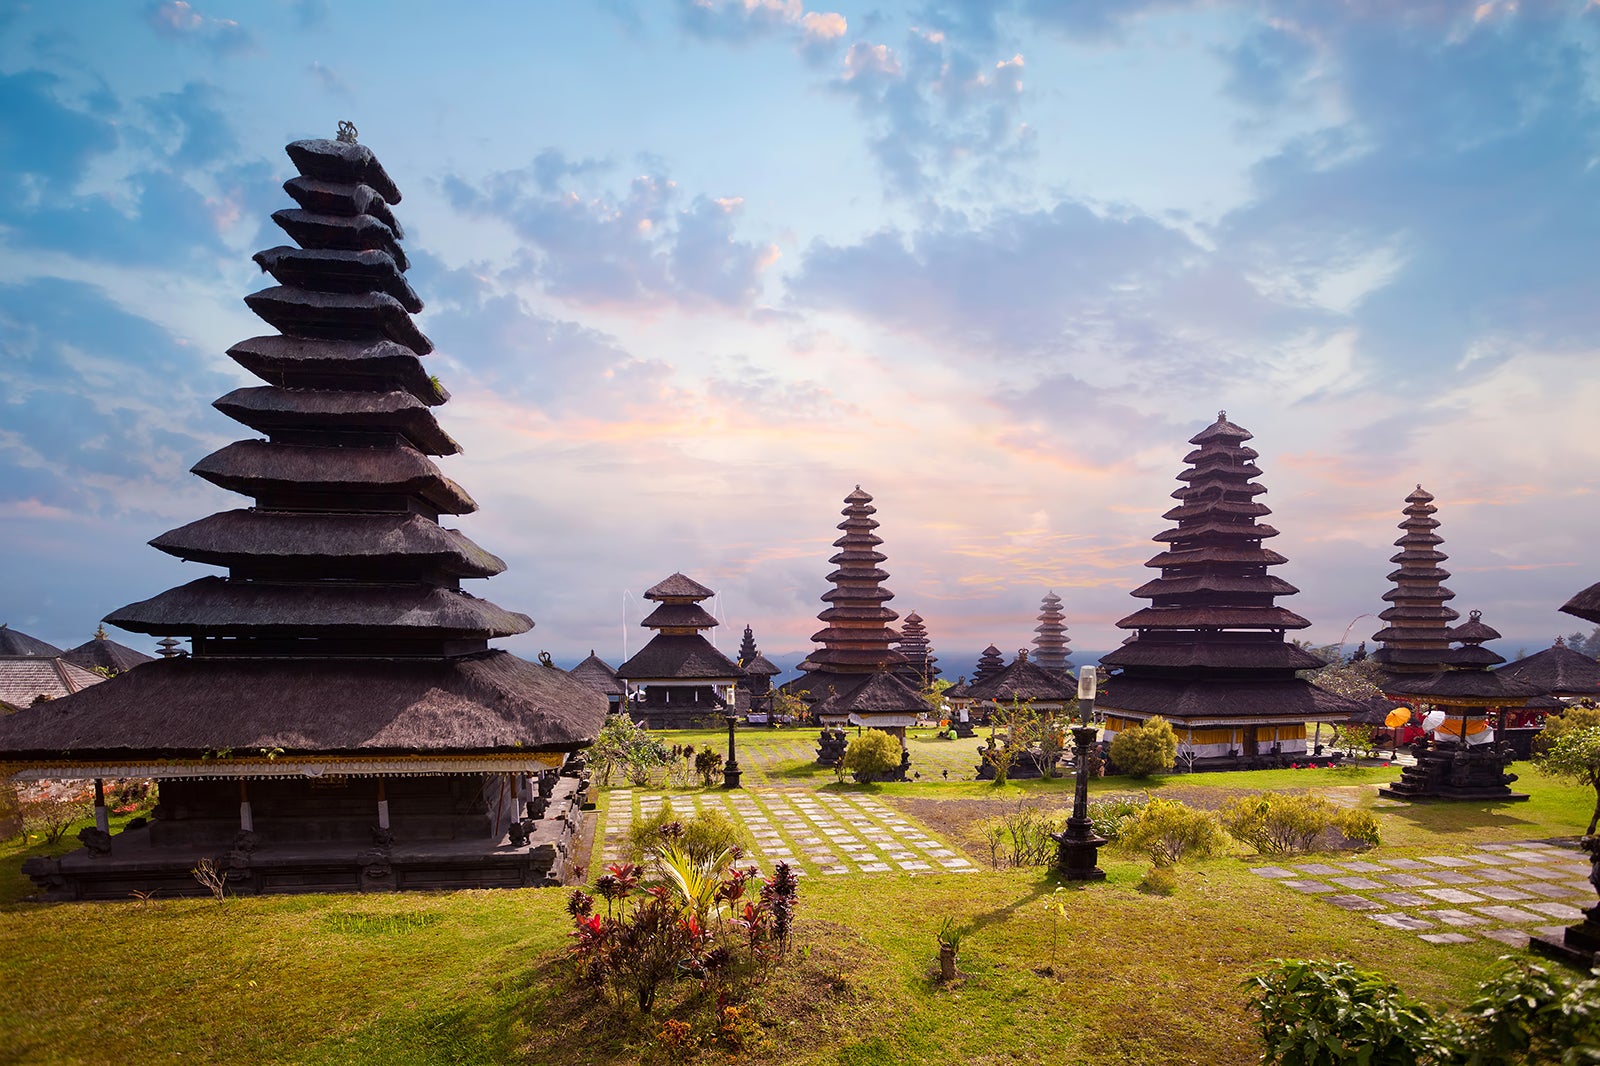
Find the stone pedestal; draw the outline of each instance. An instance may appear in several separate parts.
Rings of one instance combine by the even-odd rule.
[[[1405,767],[1400,781],[1379,789],[1379,796],[1395,799],[1437,799],[1527,801],[1527,794],[1513,792],[1510,786],[1518,777],[1504,769],[1515,756],[1510,750],[1494,744],[1475,748],[1452,742],[1437,745],[1425,746],[1420,743],[1413,748],[1417,761],[1414,766]]]
[[[1565,929],[1560,937],[1534,936],[1530,938],[1529,948],[1539,954],[1566,962],[1585,972],[1600,964],[1600,902],[1584,911],[1584,920]],[[1600,893],[1600,837],[1585,837],[1581,845],[1590,856],[1591,870],[1589,880]]]

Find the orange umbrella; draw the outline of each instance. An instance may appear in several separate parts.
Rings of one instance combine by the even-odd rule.
[[[1390,728],[1396,728],[1405,724],[1412,718],[1411,708],[1399,707],[1390,711],[1385,718],[1385,725]]]

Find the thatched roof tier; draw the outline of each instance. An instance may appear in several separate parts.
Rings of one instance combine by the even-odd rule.
[[[423,310],[423,304],[388,253],[380,250],[305,249],[288,246],[279,246],[255,253],[254,261],[281,284],[290,288],[337,293],[381,292],[393,298],[408,312],[415,314]]]
[[[624,688],[616,672],[591,649],[589,656],[570,670],[569,675],[594,691],[607,697],[623,695]]]
[[[748,661],[741,660],[741,667],[746,675],[762,675],[770,677],[782,673],[783,669],[775,664],[764,655],[758,652],[753,658]]]
[[[1278,640],[1239,642],[1223,642],[1208,640],[1173,642],[1157,640],[1153,632],[1115,649],[1101,658],[1100,665],[1107,667],[1159,667],[1171,669],[1256,670],[1294,671],[1320,668],[1328,664],[1322,658],[1293,644]]]
[[[275,336],[262,336],[240,341],[226,353],[244,368],[271,385],[366,390],[400,387],[430,407],[444,404],[450,394],[430,379],[415,351],[388,340],[340,340]]]
[[[1476,645],[1500,638],[1501,634],[1492,627],[1481,621],[1482,611],[1472,610],[1469,615],[1469,621],[1450,629],[1451,640],[1470,645]]]
[[[1280,535],[1274,527],[1254,523],[1218,522],[1204,521],[1182,526],[1156,534],[1152,539],[1159,543],[1185,542],[1204,536],[1210,536],[1226,539],[1254,540]]]
[[[380,219],[369,215],[343,216],[310,212],[299,209],[282,209],[272,214],[273,221],[301,246],[309,248],[382,251],[390,256],[399,270],[407,271],[410,264],[399,244],[399,236]]]
[[[891,672],[881,671],[859,675],[821,674],[804,675],[795,682],[799,689],[811,692],[810,708],[814,715],[831,716],[859,715],[869,725],[873,716],[917,716],[928,712],[930,708],[919,692],[903,678]]]
[[[370,186],[362,183],[334,182],[323,181],[301,175],[284,182],[282,187],[296,202],[299,206],[309,212],[336,215],[370,215],[385,223],[399,238],[404,239],[403,228],[382,195]]]
[[[1231,574],[1217,575],[1201,573],[1177,577],[1163,577],[1149,581],[1131,593],[1135,597],[1153,599],[1197,593],[1244,593],[1253,596],[1267,596],[1292,595],[1299,591],[1296,587],[1277,577],[1268,575],[1239,575]]]
[[[249,440],[232,443],[199,461],[192,469],[195,474],[223,488],[257,498],[314,493],[341,497],[351,501],[346,510],[357,509],[354,498],[377,495],[418,498],[444,514],[467,514],[478,509],[475,502],[421,453],[406,445],[391,447],[324,447]]]
[[[246,302],[259,317],[284,332],[303,337],[359,340],[367,337],[382,336],[413,350],[419,355],[426,355],[433,351],[432,342],[419,331],[399,301],[384,292],[345,293],[341,292],[317,292],[283,286],[274,286],[245,297]]]
[[[1208,676],[1196,680],[1136,677],[1123,674],[1113,680],[1096,708],[1107,714],[1142,720],[1157,715],[1189,728],[1228,725],[1334,722],[1346,721],[1362,710],[1358,702],[1330,693],[1298,678],[1236,678]]]
[[[1063,624],[1065,615],[1061,609],[1062,600],[1052,590],[1042,598],[1034,642],[1035,650],[1034,660],[1043,668],[1065,673],[1069,665],[1068,646],[1071,640],[1066,635],[1068,627]]]
[[[982,652],[976,664],[972,680],[969,685],[969,689],[978,687],[991,678],[996,676],[1004,670],[1006,664],[1003,655],[997,647],[991,643]]]
[[[1393,581],[1399,581],[1403,576],[1419,581],[1443,581],[1448,579],[1452,576],[1450,572],[1441,568],[1424,565],[1430,560],[1416,560],[1414,556],[1411,561],[1419,564],[1394,570],[1386,576],[1386,580]],[[1443,553],[1434,552],[1433,554],[1442,556]],[[1448,594],[1443,598],[1451,598]]]
[[[1298,615],[1281,607],[1212,605],[1148,607],[1120,620],[1115,624],[1122,629],[1251,629],[1276,630],[1308,628],[1312,623]]]
[[[296,168],[303,177],[335,184],[369,185],[389,204],[401,203],[401,194],[369,147],[354,142],[324,139],[305,139],[290,143],[285,149]]]
[[[898,614],[889,608],[863,605],[847,596],[841,596],[835,602],[843,601],[843,605],[830,607],[818,613],[818,619],[825,622],[886,623],[898,618]]]
[[[1534,686],[1541,692],[1554,696],[1569,697],[1594,696],[1600,693],[1600,663],[1594,658],[1575,651],[1566,645],[1564,639],[1558,637],[1552,647],[1506,665],[1498,672],[1503,675]]]
[[[0,761],[14,764],[70,752],[73,758],[195,758],[222,750],[246,754],[281,748],[286,756],[374,752],[433,755],[575,749],[591,742],[606,717],[607,700],[561,670],[527,662],[500,650],[452,659],[289,660],[282,659],[173,658],[149,663],[93,688],[0,718]]]
[[[1221,518],[1233,517],[1243,520],[1264,516],[1271,513],[1270,509],[1259,503],[1228,500],[1219,496],[1213,499],[1211,494],[1197,498],[1197,494],[1185,492],[1185,502],[1181,505],[1170,509],[1162,514],[1163,520],[1178,521],[1191,518],[1211,516]]]
[[[716,618],[696,603],[672,602],[663,602],[658,606],[640,623],[643,627],[659,629],[674,628],[682,628],[695,630],[713,628],[720,624]]]
[[[1022,656],[1020,656],[997,674],[969,686],[965,696],[977,700],[997,700],[1003,703],[1016,699],[1038,703],[1064,703],[1076,697],[1076,684]]]
[[[530,618],[456,590],[426,585],[368,585],[325,582],[234,581],[208,576],[116,610],[105,620],[128,630],[158,635],[202,633],[215,636],[281,635],[298,637],[388,635],[407,638],[484,639],[520,634],[534,627]]]
[[[1274,551],[1257,546],[1230,544],[1209,544],[1182,549],[1176,549],[1158,554],[1145,562],[1145,566],[1155,568],[1173,568],[1206,564],[1237,564],[1249,566],[1272,566],[1288,562],[1286,557]]]
[[[337,424],[342,431],[355,429],[393,432],[403,435],[416,448],[425,454],[442,456],[459,453],[459,445],[440,428],[430,409],[406,391],[379,392],[318,389],[294,389],[263,386],[236,389],[213,402],[214,407],[234,420],[268,435],[325,429],[329,424]]]
[[[617,675],[625,681],[634,682],[667,681],[696,681],[710,684],[718,682],[733,683],[744,675],[740,667],[698,634],[678,635],[662,633],[654,637],[635,655],[616,670]]]
[[[654,600],[668,600],[680,598],[691,600],[700,600],[715,596],[714,591],[681,573],[675,573],[653,586],[644,593],[644,598]]]
[[[1455,592],[1441,585],[1421,585],[1426,579],[1404,571],[1397,571],[1396,574],[1404,574],[1407,582],[1383,594],[1382,599],[1397,606],[1386,610],[1393,617],[1423,617],[1442,620],[1454,620],[1460,614],[1452,609],[1441,607],[1444,602],[1454,598]],[[1408,583],[1414,577],[1418,584]]]
[[[242,509],[215,514],[158,536],[149,542],[161,551],[188,560],[238,568],[293,565],[302,575],[350,576],[348,564],[370,563],[398,569],[404,574],[481,578],[504,572],[505,563],[461,534],[417,514],[309,514]]]
[[[0,623],[0,656],[38,656],[48,658],[58,657],[63,654],[62,650],[41,640],[11,628],[8,624]]]
[[[901,637],[889,624],[899,615],[883,605],[894,596],[882,583],[889,575],[876,565],[887,558],[875,548],[883,541],[873,532],[878,526],[871,496],[858,486],[844,499],[843,520],[837,527],[844,534],[832,543],[839,551],[828,560],[837,567],[827,578],[835,586],[821,598],[829,605],[817,618],[829,624],[810,638],[820,646],[809,655],[806,661],[822,673],[836,669],[845,673],[863,673],[905,665],[906,658],[891,646]]]
[[[143,663],[154,661],[154,657],[109,639],[102,626],[92,639],[60,655],[64,661],[89,670],[101,669],[117,673],[125,671]]]
[[[1442,671],[1432,675],[1414,675],[1387,679],[1384,685],[1385,695],[1397,700],[1418,701],[1438,706],[1481,707],[1519,707],[1524,699],[1541,694],[1536,686],[1503,676],[1501,672],[1476,669]]]
[[[1600,623],[1600,582],[1576,594],[1561,607],[1562,612],[1596,623]]]

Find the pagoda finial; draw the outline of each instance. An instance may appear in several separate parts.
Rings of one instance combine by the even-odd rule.
[[[104,628],[103,624],[99,624],[93,638],[100,640],[105,640],[109,638]]]
[[[1226,411],[1224,410],[1219,410],[1217,420],[1219,423],[1226,422],[1227,418]]]
[[[336,140],[342,143],[357,144],[358,129],[354,124],[346,119],[338,121]]]
[[[1563,636],[1558,636],[1555,638],[1554,645],[1556,647],[1565,647],[1565,642]]]

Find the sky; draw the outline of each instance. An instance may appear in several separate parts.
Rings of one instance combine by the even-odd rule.
[[[919,613],[952,674],[991,641],[1009,654],[1031,641],[1042,595],[1059,593],[1075,651],[1107,651],[1121,640],[1186,452],[1219,410],[1254,434],[1291,608],[1314,623],[1303,639],[1352,645],[1377,630],[1405,496],[1419,483],[1435,495],[1457,610],[1482,609],[1508,656],[1585,626],[1557,608],[1600,576],[1593,544],[1600,522],[1600,0],[1125,0],[944,0],[908,5],[766,0],[602,0],[581,4],[161,0],[64,4],[0,2],[0,622],[66,648],[84,641],[107,612],[209,572],[146,546],[160,532],[244,502],[186,472],[209,451],[252,434],[209,406],[251,378],[223,354],[235,341],[270,331],[241,301],[266,284],[249,255],[287,240],[269,220],[293,171],[281,146],[353,122],[396,182],[432,371],[454,395],[437,415],[466,452],[440,461],[482,509],[453,523],[509,566],[470,591],[535,618],[536,629],[501,646],[570,662],[593,649],[613,664],[642,646],[643,590],[677,570],[717,590],[718,644],[731,652],[745,623],[774,658],[809,648],[845,496],[858,484],[875,497],[895,610]]]

